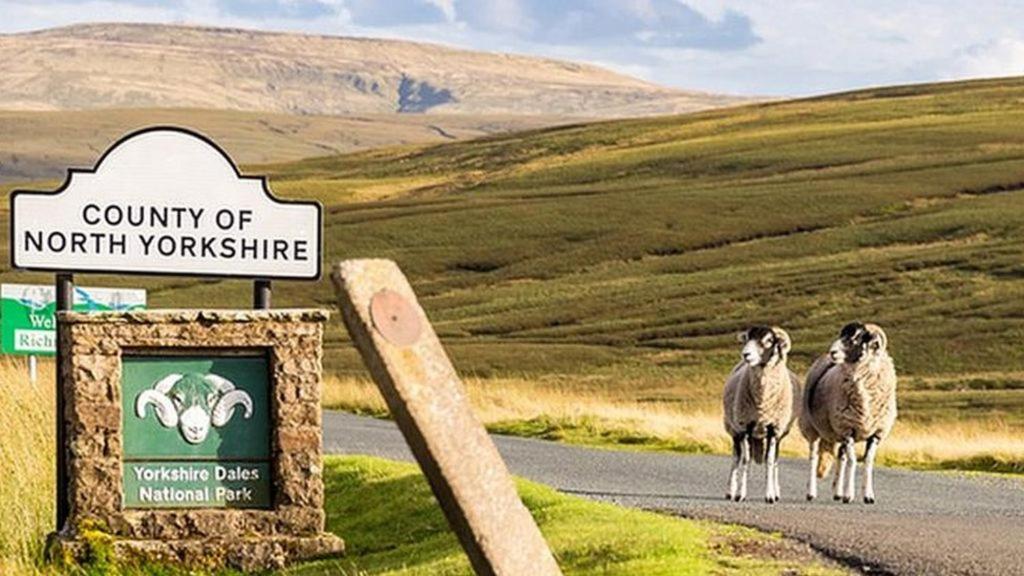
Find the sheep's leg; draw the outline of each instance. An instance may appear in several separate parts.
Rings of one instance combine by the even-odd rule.
[[[873,477],[875,456],[880,442],[879,438],[874,435],[867,439],[865,454],[864,483],[864,502],[867,504],[875,504],[875,499]]]
[[[846,485],[843,496],[843,502],[848,503],[852,501],[854,497],[855,489],[856,469],[857,465],[854,436],[851,436],[846,439],[846,459],[848,463],[847,468]]]
[[[837,453],[835,467],[835,471],[833,479],[833,499],[837,501],[842,499],[842,491],[845,484],[845,476],[847,465],[846,456],[846,444],[840,444]]]
[[[775,457],[773,466],[774,476],[775,500],[777,503],[781,498],[781,488],[779,480],[779,454],[780,450],[777,441],[776,446]]]
[[[740,473],[739,492],[734,499],[737,502],[745,500],[747,495],[747,487],[748,473],[751,457],[751,452],[749,438],[749,434],[744,434],[741,443],[741,460]]]
[[[737,498],[738,492],[738,486],[742,455],[742,434],[737,434],[733,436],[733,459],[732,466],[730,471],[729,488],[727,495],[727,500],[733,500]]]
[[[808,484],[807,495],[806,497],[808,501],[814,500],[817,496],[817,469],[819,462],[820,438],[814,440],[809,443],[810,474]]]
[[[766,448],[765,463],[766,485],[765,501],[773,504],[776,500],[776,476],[774,471],[778,440],[775,433],[774,427],[768,426],[766,433]]]

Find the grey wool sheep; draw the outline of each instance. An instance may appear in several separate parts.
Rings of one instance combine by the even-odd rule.
[[[875,502],[873,471],[875,458],[880,443],[890,434],[897,417],[897,377],[893,361],[887,352],[888,338],[879,325],[855,322],[844,326],[827,353],[818,358],[808,372],[804,392],[803,409],[799,424],[802,433],[809,443],[810,471],[807,499],[812,501],[817,495],[817,480],[828,475],[838,445],[838,462],[833,483],[833,498],[847,503],[851,502],[855,495],[856,443],[865,441],[864,472],[864,502],[871,504]]]
[[[733,461],[729,479],[728,500],[743,501],[747,494],[747,477],[751,457],[757,463],[765,463],[766,479],[765,502],[776,503],[780,498],[778,475],[779,443],[788,433],[797,417],[801,399],[799,379],[787,367],[787,357],[792,345],[789,335],[779,327],[757,326],[740,333],[737,338],[742,345],[742,360],[733,370],[727,380],[723,394],[724,426],[733,441]]]

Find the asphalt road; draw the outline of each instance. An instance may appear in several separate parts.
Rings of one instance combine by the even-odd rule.
[[[589,449],[536,440],[493,436],[512,473],[555,487],[568,493],[627,506],[742,524],[781,533],[805,542],[824,553],[876,574],[1024,576],[1024,480],[918,472],[876,468],[877,505],[833,503],[830,481],[822,485],[818,502],[806,503],[804,493],[806,462],[786,459],[781,464],[782,501],[774,506],[763,503],[763,468],[753,468],[748,502],[734,503],[724,501],[729,464],[728,457],[662,454]],[[413,459],[394,423],[336,412],[324,412],[324,449],[331,454],[365,454],[400,460]]]

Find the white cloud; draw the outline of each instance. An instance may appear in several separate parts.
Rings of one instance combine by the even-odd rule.
[[[1002,38],[981,44],[969,46],[958,53],[945,68],[945,74],[947,78],[975,77],[991,77],[1015,75],[1024,75],[1024,41],[1018,39]]]
[[[178,11],[158,6],[144,6],[127,4],[113,0],[109,1],[103,0],[84,2],[21,2],[0,0],[0,32],[20,32],[72,24],[84,21],[83,15],[88,15],[94,20],[111,20],[131,22],[171,21],[184,16]]]
[[[454,22],[456,18],[456,13],[454,3],[455,0],[426,0],[426,2],[435,6],[444,14],[445,18],[448,22]]]
[[[505,33],[520,34],[526,33],[538,24],[528,17],[517,0],[490,0],[486,2],[477,3],[473,6],[463,6],[458,15],[465,18],[471,14],[480,26]]]

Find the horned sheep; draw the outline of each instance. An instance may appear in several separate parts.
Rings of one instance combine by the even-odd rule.
[[[733,460],[727,498],[739,502],[746,498],[748,469],[752,457],[756,463],[765,463],[766,481],[765,502],[776,503],[780,497],[778,473],[779,444],[788,433],[797,417],[801,400],[799,379],[785,365],[792,345],[789,335],[782,328],[757,326],[740,333],[737,338],[742,345],[742,360],[733,370],[727,380],[724,392],[724,425],[733,441]]]
[[[809,370],[805,384],[803,408],[799,426],[809,445],[811,471],[806,499],[813,500],[817,495],[817,480],[827,475],[838,445],[838,462],[833,483],[833,498],[848,503],[855,497],[856,451],[856,443],[865,441],[864,472],[864,502],[875,503],[874,480],[874,463],[879,444],[890,434],[897,417],[896,387],[897,379],[893,361],[887,351],[888,337],[879,325],[855,322],[844,326],[827,353],[818,358]]]

